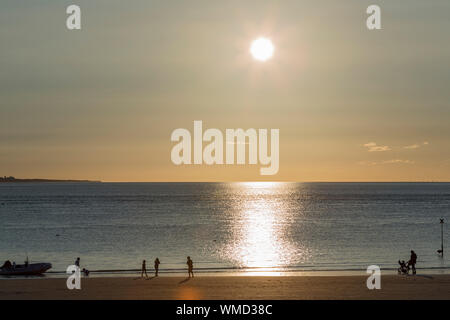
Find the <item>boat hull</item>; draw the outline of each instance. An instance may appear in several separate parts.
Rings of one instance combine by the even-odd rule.
[[[49,263],[33,263],[35,264],[30,264],[26,266],[24,265],[16,265],[15,268],[7,268],[0,269],[0,275],[6,275],[10,276],[21,275],[39,275],[45,272],[53,266]]]

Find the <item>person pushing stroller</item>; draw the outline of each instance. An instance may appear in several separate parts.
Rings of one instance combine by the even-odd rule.
[[[409,259],[408,263],[408,270],[411,265],[413,275],[417,274],[416,273],[416,269],[415,266],[417,261],[417,257],[416,253],[412,250],[411,251],[410,261]]]
[[[398,274],[409,274],[409,270],[412,269],[412,274],[414,275],[416,274],[416,270],[415,266],[417,262],[417,255],[412,249],[411,252],[410,260],[406,264],[404,260],[400,261],[400,259],[398,262],[400,266],[398,269]]]

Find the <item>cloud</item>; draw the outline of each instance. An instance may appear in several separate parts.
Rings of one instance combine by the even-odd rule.
[[[394,159],[390,160],[384,160],[379,162],[371,161],[361,161],[357,163],[360,165],[366,165],[371,166],[389,164],[414,164],[415,162],[410,160],[404,159]]]
[[[371,166],[379,164],[377,162],[369,161],[360,161],[356,164],[360,165],[364,165]]]
[[[421,144],[416,144],[411,145],[405,146],[402,148],[407,149],[417,149],[421,147]],[[424,141],[422,144],[423,145],[428,145],[429,143],[428,141]]]
[[[367,147],[369,152],[382,152],[391,150],[392,149],[388,146],[380,146],[378,145],[374,142],[370,142],[363,145],[365,147]]]
[[[368,148],[368,151],[371,152],[381,152],[388,151],[392,150],[392,148],[388,146],[384,145],[377,145],[377,143],[373,142],[369,142],[365,144],[362,145],[367,148]],[[395,147],[395,149],[401,148],[406,149],[411,149],[409,150],[421,148],[422,145],[427,145],[430,143],[427,141],[422,142],[424,143],[416,143],[414,144],[401,147]]]
[[[414,164],[414,161],[408,160],[397,159],[393,159],[391,160],[387,160],[380,162],[383,164]]]
[[[405,149],[416,149],[420,147],[420,145],[416,144],[414,144],[412,145],[402,147]]]

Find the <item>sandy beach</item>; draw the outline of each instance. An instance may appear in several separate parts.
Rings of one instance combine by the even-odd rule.
[[[181,277],[160,277],[147,280],[136,278],[83,278],[81,284],[81,290],[67,290],[65,278],[29,279],[14,279],[0,280],[0,299],[107,299],[194,300],[209,299],[213,300],[226,299],[273,299],[277,300],[332,299],[450,299],[450,275],[432,275],[404,276],[388,275],[382,277],[381,290],[368,290],[366,286],[366,276],[296,276],[274,277],[267,276],[247,277],[229,277],[225,276],[215,277],[209,276],[205,277],[199,276],[192,279]]]

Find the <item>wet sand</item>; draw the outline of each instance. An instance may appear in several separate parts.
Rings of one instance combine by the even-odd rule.
[[[190,299],[194,300],[201,299],[278,299],[282,300],[313,299],[450,299],[450,275],[426,275],[408,276],[387,275],[381,277],[381,290],[368,290],[366,286],[367,277],[363,276],[283,276],[279,277],[261,276],[250,277],[242,276],[221,276],[217,277],[207,276],[200,276],[190,279],[179,277],[161,277],[148,279],[111,277],[105,278],[82,278],[81,285],[81,290],[67,290],[65,278],[21,279],[12,279],[0,280],[0,299],[152,299],[175,299],[179,300]]]

